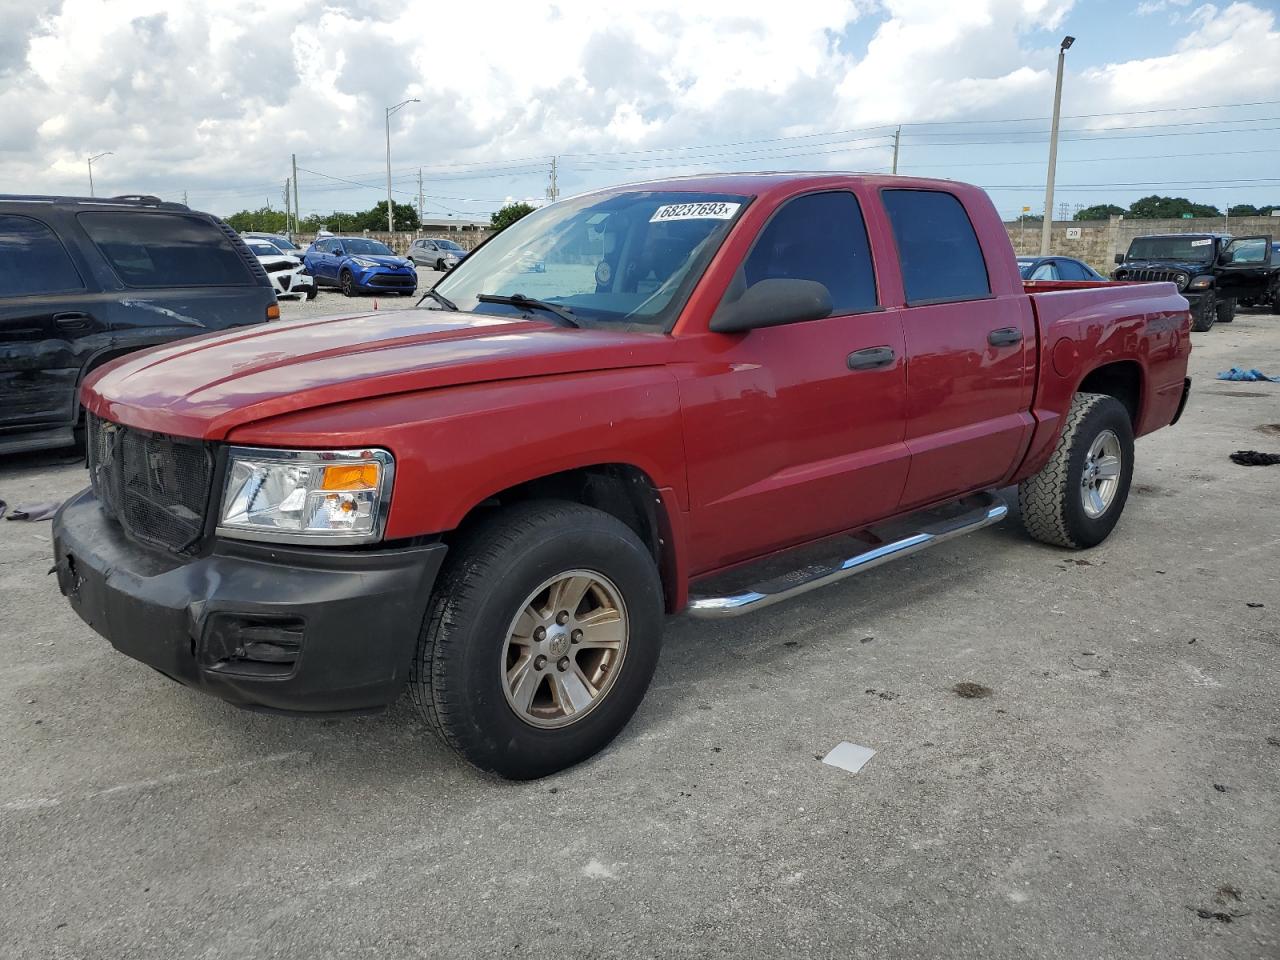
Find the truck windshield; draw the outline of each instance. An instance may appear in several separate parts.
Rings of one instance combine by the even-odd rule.
[[[1214,256],[1214,242],[1212,237],[1190,235],[1175,237],[1149,237],[1133,239],[1127,255],[1127,260],[1161,260],[1210,262]]]
[[[628,190],[578,197],[543,208],[514,223],[468,257],[436,286],[437,291],[464,311],[505,314],[529,312],[518,305],[480,301],[480,294],[534,298],[568,310],[580,326],[656,330],[668,330],[701,274],[749,199],[739,195],[668,191]]]

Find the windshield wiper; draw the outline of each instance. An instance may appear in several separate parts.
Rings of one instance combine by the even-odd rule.
[[[453,302],[432,288],[427,290],[421,298],[416,302],[415,307],[421,304],[423,300],[429,297],[435,300],[448,310],[457,312],[458,308]]]
[[[520,293],[510,295],[478,294],[477,299],[481,302],[502,304],[533,309],[540,309],[553,314],[562,320],[570,327],[577,328],[581,326],[570,309],[553,303],[528,297]]]

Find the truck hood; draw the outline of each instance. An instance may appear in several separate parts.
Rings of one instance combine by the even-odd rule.
[[[129,355],[99,369],[86,380],[82,400],[88,410],[106,419],[154,432],[213,440],[224,439],[231,430],[257,420],[330,404],[464,384],[660,364],[668,359],[673,342],[664,335],[564,328],[538,320],[414,309],[281,322],[191,339]]]

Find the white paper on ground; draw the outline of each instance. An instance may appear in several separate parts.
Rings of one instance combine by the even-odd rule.
[[[841,742],[823,758],[823,763],[843,769],[856,774],[876,753],[875,749],[847,742]]]

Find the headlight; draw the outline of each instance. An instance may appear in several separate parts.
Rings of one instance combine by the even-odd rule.
[[[381,265],[374,261],[359,257],[351,257],[352,262],[362,267],[367,268],[375,267]]]
[[[1185,289],[1192,290],[1203,290],[1209,288],[1212,284],[1214,278],[1210,275],[1202,275],[1191,280]]]
[[[303,451],[234,447],[229,452],[225,487],[219,512],[218,533],[230,537],[291,543],[339,542],[360,543],[380,540],[385,523],[395,461],[389,452],[379,449]]]

